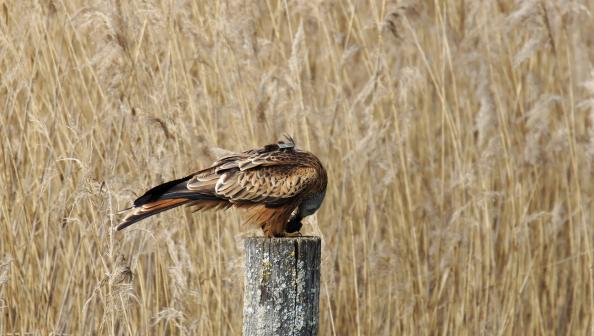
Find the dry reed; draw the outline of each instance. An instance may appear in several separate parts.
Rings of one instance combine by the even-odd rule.
[[[223,149],[242,150],[274,141],[286,132],[293,135],[301,146],[319,154],[329,171],[330,185],[322,210],[305,227],[305,232],[323,237],[323,263],[320,335],[594,335],[593,246],[594,71],[593,1],[534,0],[530,1],[376,1],[372,0],[226,1],[8,1],[0,2],[0,186],[0,334],[217,335],[239,334],[242,321],[242,237],[253,233],[241,227],[237,212],[195,214],[180,208],[114,234],[116,214],[149,186],[199,169]]]

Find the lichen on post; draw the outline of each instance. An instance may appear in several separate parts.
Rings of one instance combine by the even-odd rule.
[[[300,335],[317,335],[319,316],[319,291],[321,242],[319,237],[273,238],[254,237],[245,239],[246,262],[244,305],[243,336]]]

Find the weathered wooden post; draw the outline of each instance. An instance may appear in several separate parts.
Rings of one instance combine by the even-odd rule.
[[[319,316],[319,294],[321,241],[318,237],[274,238],[253,237],[245,239],[246,266],[243,319],[243,336],[310,335],[317,335]]]

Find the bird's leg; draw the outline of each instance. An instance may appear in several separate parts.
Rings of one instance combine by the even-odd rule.
[[[301,222],[302,218],[300,216],[296,215],[295,215],[288,221],[286,226],[285,229],[286,236],[301,236],[300,232],[299,232],[303,225]]]

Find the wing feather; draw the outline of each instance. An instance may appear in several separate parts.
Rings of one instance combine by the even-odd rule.
[[[197,191],[206,187],[214,189],[214,194],[233,203],[262,203],[280,205],[295,197],[311,185],[317,177],[316,169],[301,162],[300,156],[295,153],[293,139],[287,139],[290,141],[266,146],[260,149],[247,151],[242,153],[235,153],[221,158],[208,169],[200,172],[193,176],[187,183],[187,190]]]
[[[297,166],[273,166],[233,172],[230,178],[220,178],[217,182],[215,189],[215,194],[233,202],[253,202],[276,203],[280,201],[291,199],[299,194],[309,186],[316,177],[316,172],[314,168]]]

